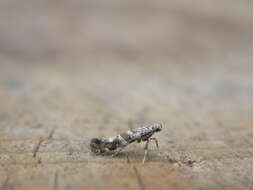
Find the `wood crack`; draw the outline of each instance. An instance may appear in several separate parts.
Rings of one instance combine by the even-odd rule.
[[[133,168],[138,182],[138,184],[141,190],[146,190],[145,186],[143,182],[142,178],[137,169],[134,165]]]

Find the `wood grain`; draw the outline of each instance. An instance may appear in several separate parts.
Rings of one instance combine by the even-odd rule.
[[[253,72],[252,55],[253,45],[252,4],[248,1],[234,1],[190,2],[182,0],[177,2],[165,1],[148,2],[144,1],[121,3],[111,0],[106,3],[82,1],[65,2],[68,6],[56,6],[45,0],[50,6],[42,6],[34,1],[26,0],[31,6],[28,11],[19,0],[9,4],[0,1],[0,20],[4,26],[0,33],[0,189],[122,189],[138,189],[142,190],[161,189],[228,190],[253,189],[253,116]],[[163,125],[163,131],[155,135],[159,141],[159,152],[152,143],[145,165],[141,163],[144,153],[144,144],[132,144],[116,157],[97,157],[90,153],[89,142],[92,137],[110,137],[143,124],[161,121]],[[13,24],[15,20],[9,13],[10,8],[22,25]],[[20,31],[17,26],[22,26],[25,32]],[[40,15],[48,15],[49,20]]]

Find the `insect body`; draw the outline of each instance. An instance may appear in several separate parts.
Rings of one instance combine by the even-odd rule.
[[[91,151],[95,153],[97,155],[104,155],[113,153],[113,156],[117,155],[121,150],[131,143],[136,142],[140,143],[142,141],[146,141],[144,158],[143,159],[143,163],[145,162],[146,156],[148,152],[148,146],[150,141],[153,140],[155,141],[157,148],[159,148],[157,139],[152,137],[151,136],[156,132],[158,132],[162,130],[162,125],[160,124],[149,124],[137,129],[129,130],[114,137],[113,137],[106,139],[95,138],[91,139],[90,145]]]

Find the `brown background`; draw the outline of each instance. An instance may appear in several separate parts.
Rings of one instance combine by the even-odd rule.
[[[0,0],[0,188],[5,189],[145,189],[195,189],[199,190],[242,189],[253,189],[253,183],[253,99],[253,66],[252,62],[253,38],[253,3],[247,0],[181,1],[122,1],[46,0],[42,1],[24,0]],[[161,144],[158,152],[151,143],[149,157],[145,165],[140,164],[143,157],[143,144],[134,144],[127,147],[117,158],[103,157],[95,157],[88,149],[89,139],[93,137],[106,137],[113,136],[123,131],[151,122],[162,122],[164,127],[162,132],[155,134]]]

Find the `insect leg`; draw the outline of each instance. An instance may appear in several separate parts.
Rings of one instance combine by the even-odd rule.
[[[149,143],[150,140],[148,139],[146,144],[144,148],[145,151],[144,156],[142,163],[143,165],[145,163],[146,157],[148,153],[148,149]]]
[[[159,150],[159,146],[157,138],[153,137],[151,137],[150,140],[154,140],[156,144],[157,149]]]

